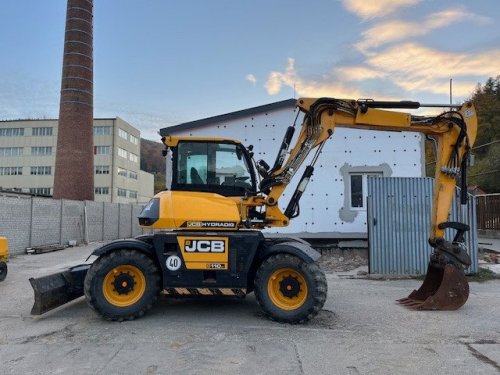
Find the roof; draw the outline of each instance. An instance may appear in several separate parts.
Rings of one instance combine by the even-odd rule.
[[[225,114],[207,118],[184,123],[160,129],[160,135],[163,136],[171,135],[177,132],[193,129],[208,125],[250,116],[255,115],[274,110],[285,108],[294,108],[296,101],[294,98],[272,103],[243,110],[233,112]]]
[[[8,120],[10,119],[4,119],[0,120],[0,123],[21,122],[27,122],[48,121],[59,121],[59,119],[57,118],[27,118],[23,119],[21,118],[17,118],[19,119],[14,119]],[[97,117],[92,120],[111,120],[122,119],[119,117],[109,117],[100,118],[102,117]]]

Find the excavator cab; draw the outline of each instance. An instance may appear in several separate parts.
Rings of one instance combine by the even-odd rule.
[[[256,178],[252,164],[251,153],[241,143],[232,140],[218,139],[198,139],[190,137],[185,139],[182,138],[170,139],[170,146],[172,153],[172,181],[170,191],[186,191],[215,193],[227,197],[239,197],[256,194]],[[167,146],[169,141],[165,140]]]

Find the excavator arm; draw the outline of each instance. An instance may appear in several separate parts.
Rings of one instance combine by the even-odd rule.
[[[471,102],[453,106],[447,111],[435,116],[416,116],[406,113],[386,109],[417,109],[422,107],[451,107],[446,105],[431,105],[408,101],[397,102],[365,100],[349,100],[329,98],[304,98],[297,101],[297,107],[304,117],[296,143],[290,151],[289,148],[297,125],[289,126],[273,167],[268,170],[260,166],[259,171],[263,178],[259,188],[267,197],[264,203],[266,207],[266,225],[271,226],[286,226],[289,219],[298,216],[300,199],[314,171],[314,165],[318,159],[324,145],[331,137],[336,127],[375,130],[420,132],[435,139],[437,148],[433,203],[429,243],[434,248],[426,279],[422,287],[400,302],[421,309],[456,309],[463,305],[468,297],[468,286],[463,270],[472,263],[464,245],[464,234],[469,228],[463,223],[447,222],[454,194],[457,179],[460,179],[461,193],[461,204],[467,204],[466,173],[471,148],[477,135],[477,118],[475,108]],[[278,206],[277,202],[298,170],[312,151],[315,151],[311,163],[305,167],[302,177],[283,213]],[[452,242],[445,240],[444,233],[447,228],[453,228],[458,232]]]

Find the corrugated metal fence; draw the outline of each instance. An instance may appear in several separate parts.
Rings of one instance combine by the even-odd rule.
[[[434,180],[430,178],[386,178],[368,177],[368,195],[367,199],[368,213],[369,263],[370,273],[393,274],[425,274],[432,249],[428,243],[431,216],[433,184]],[[458,221],[467,223],[471,228],[465,237],[468,250],[473,263],[466,273],[478,273],[476,208],[475,201],[471,195],[465,216],[462,220],[458,196],[455,196],[449,221]],[[448,229],[445,236],[449,240],[453,239],[455,230]]]

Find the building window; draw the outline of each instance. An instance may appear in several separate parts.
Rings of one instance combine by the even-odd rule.
[[[95,191],[94,189],[96,195],[109,195],[109,187],[95,187]]]
[[[43,146],[39,147],[31,147],[31,155],[38,156],[48,156],[52,155],[52,147],[50,146]]]
[[[367,177],[383,177],[383,173],[379,172],[371,172],[369,173],[354,173],[350,174],[350,209],[357,209],[366,210],[367,183]]]
[[[129,178],[137,180],[138,178],[138,176],[136,172],[130,171],[129,172]]]
[[[94,129],[94,136],[100,136],[111,135],[111,126],[95,126]]]
[[[130,153],[129,156],[130,161],[137,163],[138,163],[138,155],[134,154],[135,153]]]
[[[119,156],[124,158],[126,159],[128,155],[128,153],[125,149],[119,148],[118,149],[118,154]]]
[[[137,199],[137,191],[131,191],[130,189],[129,194],[129,198]]]
[[[120,197],[126,197],[127,195],[127,190],[119,188],[118,187],[117,195]]]
[[[124,130],[120,128],[119,127],[118,132],[119,136],[124,139],[127,140],[128,140],[128,136],[129,134]]]
[[[24,128],[3,128],[1,129],[0,130],[0,136],[24,136]]]
[[[51,175],[51,166],[34,166],[36,167],[31,167],[30,174],[33,175]]]
[[[118,175],[120,176],[127,177],[127,170],[122,168],[118,167]]]
[[[111,151],[111,147],[109,146],[94,146],[94,154],[97,155],[109,155]]]
[[[36,195],[47,195],[45,196],[51,195],[51,188],[46,187],[48,188],[36,187],[38,188],[30,188],[29,191],[31,194]]]
[[[95,167],[95,173],[98,174],[110,174],[110,166],[106,165],[98,165],[96,166]]]
[[[21,147],[3,147],[5,148],[0,148],[0,157],[7,157],[22,156],[23,150],[23,148]]]
[[[138,138],[130,134],[129,137],[130,142],[136,145],[138,145],[139,141],[138,143]]]
[[[53,134],[53,128],[51,127],[34,127],[36,128],[32,128],[32,136],[52,136]]]
[[[0,167],[0,175],[6,175],[4,176],[15,175],[22,175],[22,167]]]

